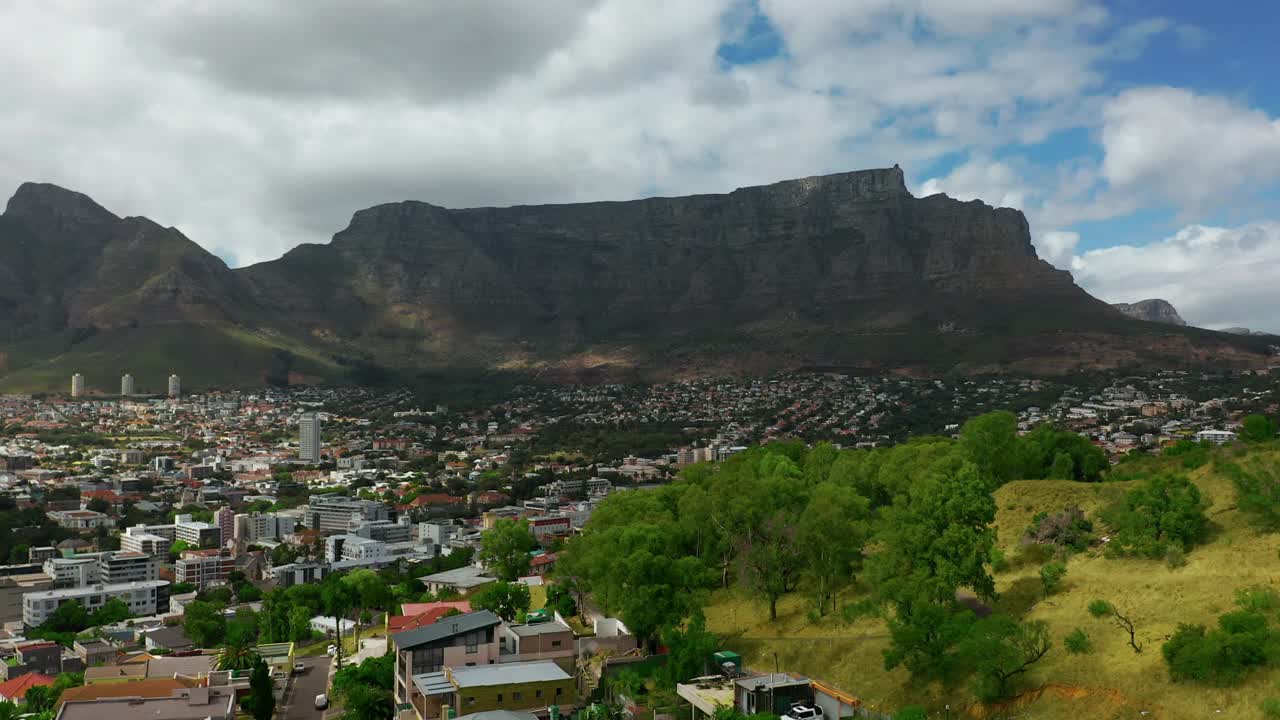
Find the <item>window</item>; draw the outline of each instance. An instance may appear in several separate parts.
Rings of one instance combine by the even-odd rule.
[[[555,688],[555,697],[559,697],[563,695],[563,687],[559,687]]]
[[[522,701],[522,691],[512,691],[512,697],[514,701]]]
[[[496,697],[496,702],[498,703],[502,703],[504,698],[503,694],[499,693]]]
[[[560,640],[553,640],[551,644],[553,648],[557,648],[562,646],[562,641]]]
[[[474,696],[464,697],[464,705],[470,706],[475,704],[476,700]]]
[[[535,698],[542,698],[543,696],[543,690],[541,689],[536,689],[535,692]]]

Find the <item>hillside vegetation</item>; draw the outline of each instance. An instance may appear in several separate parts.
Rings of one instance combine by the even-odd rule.
[[[1267,718],[1263,705],[1280,694],[1280,555],[1256,494],[1270,489],[1268,469],[1280,468],[1280,449],[1271,441],[1218,449],[1186,445],[1094,474],[1090,450],[1046,429],[1037,440],[1014,438],[997,414],[967,424],[960,442],[930,438],[871,452],[773,445],[732,459],[717,468],[697,467],[665,491],[609,500],[568,554],[565,574],[625,618],[631,609],[608,577],[591,566],[594,544],[625,560],[634,547],[613,545],[609,537],[636,536],[644,525],[666,526],[671,544],[693,543],[691,556],[701,559],[663,577],[688,586],[689,607],[670,607],[665,622],[703,616],[724,647],[740,651],[753,669],[795,671],[833,684],[886,714],[919,705],[933,716],[1008,718]],[[858,553],[828,578],[813,525],[830,526],[812,503],[794,515],[791,535],[796,552],[790,577],[770,590],[767,574],[786,568],[788,555],[750,556],[760,530],[785,520],[775,514],[716,546],[725,522],[755,498],[758,487],[781,483],[773,456],[794,464],[791,491],[813,499],[827,485],[852,489],[853,522],[825,533],[826,550],[855,547]],[[1241,486],[1237,466],[1266,482]],[[1060,544],[1027,540],[1032,525]],[[714,497],[721,486],[727,492],[697,513],[702,492]],[[1252,501],[1242,511],[1238,487],[1249,487]],[[1069,472],[1062,454],[1079,453]],[[1036,451],[1044,441],[1054,452]]]

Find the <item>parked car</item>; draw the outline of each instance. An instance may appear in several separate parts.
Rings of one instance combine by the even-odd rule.
[[[314,705],[317,710],[326,710],[329,702],[326,694],[320,694],[315,697],[315,701]]]
[[[787,713],[781,716],[780,720],[823,720],[823,710],[819,707],[812,705],[807,705],[802,703],[798,703],[791,706]]]
[[[300,674],[305,672],[306,666],[303,662],[299,661],[294,663],[293,668],[293,672],[296,674]]]
[[[336,645],[330,644],[327,649],[327,654],[332,656],[336,655],[337,649]]]

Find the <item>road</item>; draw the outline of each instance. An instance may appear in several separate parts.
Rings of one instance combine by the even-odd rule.
[[[323,720],[325,713],[314,708],[315,695],[328,692],[329,674],[331,658],[327,656],[299,658],[307,668],[304,673],[292,675],[284,700],[284,706],[278,710],[279,720]]]

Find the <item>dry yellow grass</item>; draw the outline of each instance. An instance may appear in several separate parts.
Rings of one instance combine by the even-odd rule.
[[[1041,688],[1002,708],[967,708],[970,716],[1087,720],[1114,718],[1226,718],[1261,719],[1260,703],[1267,697],[1280,697],[1280,668],[1254,673],[1241,686],[1224,689],[1170,682],[1159,646],[1182,623],[1215,624],[1217,616],[1231,609],[1236,589],[1261,584],[1280,588],[1280,537],[1254,532],[1235,508],[1235,492],[1229,480],[1205,467],[1192,476],[1213,504],[1207,512],[1216,526],[1210,542],[1188,553],[1186,566],[1172,571],[1161,561],[1104,559],[1097,551],[1072,556],[1064,587],[1052,597],[1042,598],[1037,564],[1015,562],[1018,538],[1035,513],[1079,505],[1090,515],[1127,490],[1129,482],[1097,485],[1057,481],[1013,482],[997,491],[999,542],[1015,561],[1007,572],[996,574],[1000,609],[1049,623],[1056,642],[1050,655],[1030,673],[1024,687]],[[907,704],[971,706],[971,697],[965,688],[918,687],[903,670],[884,671],[880,653],[887,644],[886,631],[880,620],[864,619],[847,626],[838,622],[810,623],[809,606],[802,597],[787,597],[781,605],[779,621],[769,624],[766,609],[729,590],[715,595],[707,616],[714,631],[735,637],[727,644],[744,653],[753,668],[773,669],[775,652],[779,667],[827,681],[864,699],[868,706],[892,709]],[[1144,652],[1135,655],[1121,629],[1088,615],[1087,604],[1095,598],[1106,598],[1133,617]],[[1061,638],[1078,626],[1086,630],[1096,647],[1092,654],[1075,656],[1064,651]]]

